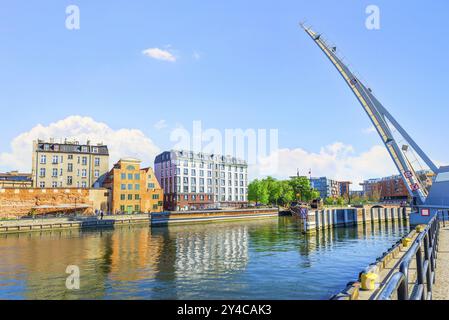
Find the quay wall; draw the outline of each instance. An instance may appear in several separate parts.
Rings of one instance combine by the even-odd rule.
[[[402,219],[407,219],[410,209],[411,208],[397,207],[373,207],[371,208],[342,208],[326,209],[309,211],[308,215],[303,224],[304,232],[309,233],[324,229],[345,226],[351,226],[363,223],[388,221],[392,221]]]
[[[11,188],[0,188],[0,219],[13,219],[35,214],[61,213],[75,211],[87,215],[92,215],[97,210],[106,210],[107,206],[107,189],[89,189],[67,188],[69,189],[49,188],[44,189],[36,188],[23,188],[19,189]]]
[[[14,233],[53,230],[69,229],[98,228],[112,228],[117,225],[132,224],[147,224],[150,226],[160,226],[172,224],[187,223],[212,222],[217,222],[227,220],[250,219],[258,219],[278,216],[277,208],[271,209],[246,209],[238,210],[208,211],[200,211],[169,213],[136,214],[130,215],[105,215],[102,220],[99,216],[72,217],[50,218],[43,218],[12,220],[8,220],[0,221],[0,234],[5,233]]]

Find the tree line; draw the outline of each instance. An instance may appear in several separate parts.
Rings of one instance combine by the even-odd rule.
[[[310,184],[310,180],[306,177],[293,177],[288,180],[278,180],[272,177],[268,177],[266,178],[253,180],[248,186],[248,200],[257,204],[267,205],[268,204],[285,206],[294,201],[299,201],[308,202],[312,200],[320,198],[320,194],[317,190],[312,188]]]

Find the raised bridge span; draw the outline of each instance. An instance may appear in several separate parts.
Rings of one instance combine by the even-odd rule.
[[[409,219],[411,225],[417,227],[391,248],[380,258],[360,274],[358,281],[349,284],[348,288],[333,298],[340,300],[425,300],[440,299],[449,300],[449,275],[446,270],[449,265],[449,226],[446,226],[446,221],[449,216],[449,166],[437,167],[392,115],[375,96],[372,89],[365,84],[350,69],[337,54],[337,47],[328,44],[322,35],[301,23],[300,25],[325,55],[342,77],[361,105],[378,133],[399,173],[412,199],[409,215],[402,209],[402,218]],[[358,209],[344,209],[343,214],[339,210],[314,212],[304,217],[305,232],[312,232],[317,229],[360,221],[360,214]],[[361,219],[364,223],[376,219],[395,219],[395,208],[370,208],[369,215],[364,207]],[[435,176],[432,186],[428,186],[422,181],[417,169],[425,169],[432,172]]]

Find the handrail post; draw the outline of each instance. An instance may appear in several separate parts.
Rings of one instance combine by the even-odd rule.
[[[422,255],[422,250],[421,248],[422,244],[420,243],[418,247],[416,254],[417,275],[417,278],[418,286],[422,285],[423,286],[424,284],[424,282],[423,267],[424,269]],[[422,290],[422,294],[420,298],[420,300],[426,300],[425,296],[425,292],[426,291]]]

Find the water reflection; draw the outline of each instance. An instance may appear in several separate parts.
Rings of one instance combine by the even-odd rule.
[[[324,299],[341,288],[356,276],[361,269],[385,251],[407,231],[408,226],[401,221],[386,223],[375,223],[351,228],[327,229],[308,236],[302,234],[300,224],[293,218],[282,217],[271,219],[169,227],[152,229],[147,226],[123,226],[114,230],[68,231],[5,235],[0,236],[0,298],[7,299],[264,299]],[[77,291],[67,290],[65,286],[66,277],[65,270],[68,265],[78,265],[81,271],[81,289]]]

